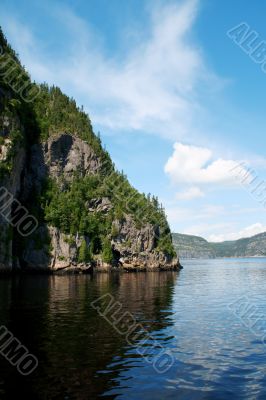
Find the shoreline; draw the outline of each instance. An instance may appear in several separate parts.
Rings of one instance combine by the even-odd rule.
[[[174,267],[139,267],[135,266],[119,267],[110,266],[98,267],[86,267],[88,268],[80,267],[71,267],[59,269],[30,268],[20,269],[10,269],[8,268],[4,269],[0,269],[0,277],[35,275],[92,275],[95,273],[115,273],[148,272],[165,272],[169,271],[174,272],[178,272],[183,269],[183,265],[179,264]]]

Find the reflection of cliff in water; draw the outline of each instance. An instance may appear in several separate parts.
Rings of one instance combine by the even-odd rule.
[[[35,400],[65,398],[84,400],[93,398],[113,387],[112,379],[118,374],[114,370],[107,374],[101,373],[111,361],[115,357],[123,358],[127,344],[124,337],[118,334],[91,306],[91,302],[106,293],[110,293],[118,301],[122,304],[121,315],[125,311],[129,311],[137,318],[145,322],[147,327],[150,331],[163,327],[167,322],[163,310],[171,306],[172,295],[175,282],[178,272],[166,272],[97,274],[93,276],[53,276],[25,277],[9,283],[9,293],[4,296],[2,305],[6,317],[4,322],[29,348],[39,358],[39,366],[36,372],[31,376],[21,379],[14,368],[6,365],[6,360],[0,360],[0,374],[4,379],[3,390],[13,394],[25,395],[27,399]],[[14,378],[17,382],[15,386],[11,383]],[[1,374],[5,368],[6,372]]]

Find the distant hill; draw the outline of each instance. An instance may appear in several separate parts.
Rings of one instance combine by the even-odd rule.
[[[172,233],[173,240],[173,244],[177,253],[180,258],[214,258],[215,254],[213,249],[209,242],[201,237],[176,233]]]
[[[179,257],[181,258],[208,258],[231,257],[245,257],[266,256],[266,232],[247,238],[244,238],[233,241],[226,241],[218,243],[209,242],[201,237],[176,233],[173,233],[173,243]]]

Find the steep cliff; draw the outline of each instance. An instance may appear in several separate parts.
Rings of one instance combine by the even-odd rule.
[[[107,270],[111,267],[127,269],[175,269],[180,267],[172,242],[170,230],[162,207],[156,198],[141,194],[131,186],[124,174],[117,171],[109,155],[102,147],[100,137],[94,134],[89,118],[83,110],[78,108],[74,100],[67,97],[56,87],[50,88],[44,84],[39,86],[31,81],[0,31],[0,191],[0,219],[1,225],[0,248],[0,270],[27,269],[54,271],[62,270],[85,271],[92,269]]]

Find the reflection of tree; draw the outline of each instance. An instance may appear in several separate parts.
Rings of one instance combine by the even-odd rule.
[[[45,322],[48,308],[49,290],[49,276],[13,276],[15,277],[0,281],[1,305],[1,324],[5,325],[22,344],[27,347],[30,352],[38,357],[42,365],[47,363],[46,353],[43,350],[43,344],[47,337]],[[3,357],[0,357],[0,399],[7,399],[25,398],[30,399],[43,399],[46,397],[41,397],[41,393],[35,392],[35,383],[39,380],[41,368],[40,367],[31,375],[27,377],[20,375],[14,366],[10,365]]]
[[[24,285],[23,281],[17,283],[16,294],[13,292],[11,319],[20,319],[22,335],[27,342],[34,341],[33,349],[41,364],[35,374],[27,379],[27,386],[23,385],[23,394],[29,399],[61,399],[68,395],[70,399],[92,399],[114,386],[112,379],[119,373],[113,369],[107,372],[107,367],[115,357],[124,358],[127,345],[124,336],[119,335],[90,305],[91,302],[106,293],[112,294],[122,305],[121,316],[124,311],[130,311],[136,319],[142,321],[149,331],[160,329],[170,322],[165,318],[165,310],[171,306],[173,288],[178,272],[166,272],[97,274],[93,276],[67,276],[33,277],[27,286],[27,291],[19,287]],[[31,306],[32,295],[36,307]],[[18,391],[23,382],[19,380]],[[21,316],[16,315],[19,309]],[[39,295],[38,302],[34,299]]]

